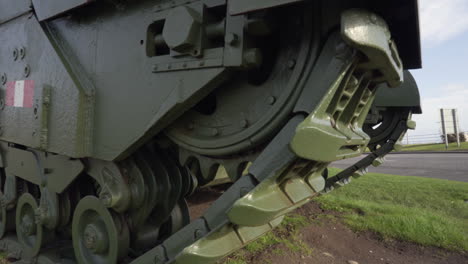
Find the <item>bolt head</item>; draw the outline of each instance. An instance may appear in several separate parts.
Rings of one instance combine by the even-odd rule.
[[[3,85],[6,84],[7,80],[6,72],[5,74],[4,72],[1,76],[1,82]]]
[[[15,48],[13,51],[13,53],[12,56],[13,54],[13,59],[16,61],[18,58],[18,49]]]
[[[163,37],[168,47],[175,51],[180,52],[185,52],[189,51],[195,47],[197,43],[199,37],[201,26],[201,17],[197,12],[190,8],[186,6],[180,6],[171,10],[170,14],[167,17],[163,30]]]
[[[103,205],[107,207],[111,207],[112,205],[112,198],[111,194],[107,193],[101,193],[100,197],[99,198]]]
[[[240,121],[240,126],[243,128],[247,128],[249,124],[247,120],[245,119]]]
[[[22,46],[19,50],[19,57],[22,59],[24,59],[26,54],[26,49],[23,47]]]
[[[238,37],[236,34],[232,33],[227,33],[225,37],[225,43],[229,45],[233,45],[237,43]]]
[[[107,237],[103,231],[104,230],[103,226],[100,225],[95,223],[89,223],[85,228],[83,234],[83,243],[86,248],[95,253],[99,253],[104,252],[108,249],[108,245],[109,246]]]
[[[21,224],[21,226],[20,226],[22,233],[26,235],[27,236],[33,235],[36,231],[36,225],[33,218],[30,215],[26,214],[22,217]]]
[[[273,105],[276,101],[276,97],[274,96],[270,96],[268,99],[268,103],[271,105]]]
[[[84,234],[84,244],[86,248],[90,249],[94,249],[95,245],[96,245],[97,237],[96,231],[93,227],[92,225],[88,225],[85,229]]]
[[[24,77],[29,77],[31,70],[29,65],[26,65],[24,69]]]

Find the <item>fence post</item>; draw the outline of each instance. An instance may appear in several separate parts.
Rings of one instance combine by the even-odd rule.
[[[440,109],[441,116],[442,130],[443,134],[445,138],[445,146],[447,150],[448,148],[448,139],[446,131],[446,127],[444,115],[444,109]]]
[[[460,143],[459,130],[457,114],[457,109],[452,109],[452,114],[454,122],[454,130],[456,137],[457,143],[457,147],[460,148]]]

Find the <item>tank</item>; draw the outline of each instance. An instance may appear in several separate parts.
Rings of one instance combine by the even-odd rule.
[[[410,115],[421,113],[418,88],[408,70],[421,67],[417,0],[348,1],[262,0],[146,0],[124,1],[82,0],[0,0],[0,207],[0,250],[7,252],[8,258],[26,263],[115,264],[214,263],[279,225],[286,214],[320,194],[349,183],[350,179],[365,174],[367,166],[380,164],[386,154],[400,146],[399,141],[406,131],[415,127]],[[222,167],[231,181],[221,196],[198,218],[191,217],[187,199],[202,187],[213,183]],[[372,151],[367,157],[334,177],[328,177],[327,168],[332,161],[359,156],[367,150]]]

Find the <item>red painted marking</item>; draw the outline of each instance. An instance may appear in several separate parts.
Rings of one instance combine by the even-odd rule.
[[[15,107],[15,99],[15,94],[22,94],[24,98],[16,98],[17,100],[16,101],[21,100],[22,100],[22,105],[18,106],[17,104],[16,107],[24,107],[31,108],[33,107],[34,89],[35,84],[33,80],[26,80],[20,82],[24,82],[24,89],[22,93],[15,93],[15,89],[17,89],[16,85],[17,81],[12,82],[8,82],[6,86],[6,98],[5,103],[7,106],[11,106]]]
[[[8,82],[6,88],[6,100],[5,104],[8,106],[14,106],[14,102],[15,88],[15,83],[17,82]]]
[[[24,96],[23,107],[25,107],[32,108],[33,106],[34,88],[34,81],[32,80],[25,80],[24,91]]]

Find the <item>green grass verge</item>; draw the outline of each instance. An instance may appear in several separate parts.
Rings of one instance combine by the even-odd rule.
[[[338,189],[328,194],[315,199],[322,204],[323,209],[328,209],[345,212],[345,222],[356,230],[371,230],[380,234],[385,238],[389,238],[414,242],[424,245],[433,246],[459,251],[468,251],[468,195],[468,183],[408,176],[401,176],[370,173],[355,181],[343,188]],[[335,174],[340,170],[332,168],[331,175]]]
[[[245,258],[250,255],[254,255],[264,251],[276,245],[280,244],[285,245],[288,251],[295,252],[299,252],[305,255],[312,255],[312,249],[299,238],[300,230],[311,223],[310,220],[303,216],[296,214],[290,214],[285,217],[281,225],[273,231],[267,233],[258,239],[246,245],[242,250],[238,251],[227,258],[224,262],[226,264],[247,264]],[[282,255],[286,253],[279,248],[271,250],[271,254],[278,255]]]
[[[450,143],[448,149],[445,148],[445,144],[430,144],[410,145],[404,145],[401,151],[455,151],[468,150],[468,142],[461,142],[459,147],[458,148],[457,143]]]

